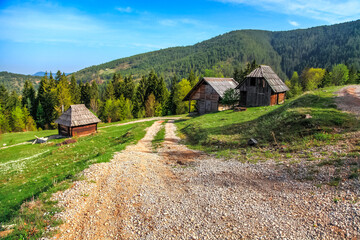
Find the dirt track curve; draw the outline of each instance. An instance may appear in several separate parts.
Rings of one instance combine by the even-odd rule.
[[[161,126],[161,121],[157,121],[149,128],[145,137],[135,145],[129,146],[123,151],[115,155],[113,160],[108,163],[95,164],[83,172],[86,180],[76,182],[71,188],[54,196],[66,210],[58,215],[65,222],[54,239],[252,239],[256,238],[267,239],[339,239],[360,237],[360,210],[359,201],[353,201],[359,197],[359,192],[341,190],[328,186],[318,188],[309,183],[296,181],[285,174],[275,170],[275,163],[245,164],[235,161],[224,161],[190,150],[186,146],[179,144],[179,139],[175,134],[176,127],[170,120],[166,125],[166,138],[162,148],[154,153],[150,142]],[[335,197],[343,200],[334,202]]]
[[[351,112],[355,114],[360,117],[360,85],[352,85],[343,88],[339,91],[337,92],[338,96],[336,100],[337,105],[341,110]]]

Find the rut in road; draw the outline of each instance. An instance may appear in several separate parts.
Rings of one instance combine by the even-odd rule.
[[[179,139],[175,134],[175,125],[170,121],[165,125],[166,131],[165,141],[162,148],[154,153],[150,142],[161,127],[161,121],[157,121],[149,128],[145,137],[136,144],[115,155],[114,159],[108,163],[95,164],[83,172],[87,180],[76,182],[73,187],[55,197],[66,210],[59,215],[65,222],[56,238],[61,239],[244,239],[339,239],[360,237],[360,203],[353,200],[359,199],[359,190],[344,190],[327,186],[319,188],[308,182],[297,181],[282,171],[276,170],[276,163],[268,162],[256,164],[244,163],[235,160],[225,161],[190,150],[186,146],[179,144]],[[342,200],[334,202],[335,198]]]

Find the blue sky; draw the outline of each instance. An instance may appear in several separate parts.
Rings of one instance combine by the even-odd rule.
[[[0,71],[6,71],[25,74],[32,74],[38,71],[55,71],[60,70],[68,73],[76,71],[86,67],[137,54],[169,47],[190,45],[233,30],[250,29],[258,29],[276,31],[310,27],[331,24],[360,19],[360,0],[335,1],[331,0],[295,0],[291,1],[283,0],[210,0],[134,1],[84,0],[78,1],[14,0],[10,1],[0,0]]]

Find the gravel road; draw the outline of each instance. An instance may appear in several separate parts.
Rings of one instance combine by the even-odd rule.
[[[70,188],[53,196],[66,210],[56,216],[65,221],[55,239],[346,239],[360,239],[360,218],[359,189],[349,190],[327,186],[319,188],[308,182],[297,181],[282,171],[277,171],[276,164],[272,162],[256,164],[246,164],[235,161],[227,161],[216,159],[196,151],[189,150],[186,146],[179,144],[179,138],[175,135],[176,127],[170,120],[165,126],[166,132],[164,145],[156,153],[152,150],[151,141],[156,133],[161,127],[161,121],[157,121],[149,128],[145,137],[135,145],[129,146],[124,151],[115,154],[114,159],[108,163],[95,164],[83,172],[85,179],[77,182]]]
[[[353,85],[342,88],[340,91],[337,92],[338,96],[336,100],[337,105],[341,110],[351,112],[360,117],[360,85]]]

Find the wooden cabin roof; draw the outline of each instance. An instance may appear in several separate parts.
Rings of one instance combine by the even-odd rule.
[[[237,87],[238,83],[232,78],[217,78],[207,77],[203,77],[190,91],[185,97],[183,100],[184,101],[191,100],[191,97],[194,92],[205,82],[211,86],[221,98],[223,98],[225,91],[231,88],[235,89]]]
[[[71,105],[69,109],[62,114],[62,115],[54,122],[65,126],[72,127],[86,125],[100,122],[102,120],[98,119],[89,109],[88,110],[84,104],[78,104],[76,105]]]
[[[270,66],[264,65],[260,65],[260,66],[247,75],[245,80],[241,83],[239,84],[238,88],[244,83],[247,78],[264,78],[268,83],[273,91],[276,93],[284,92],[289,91],[289,89],[286,85],[278,76],[272,69]]]

